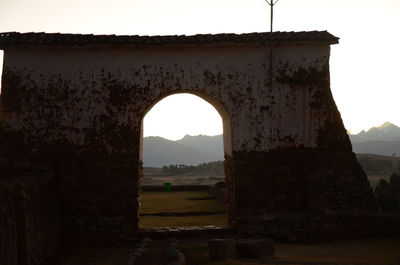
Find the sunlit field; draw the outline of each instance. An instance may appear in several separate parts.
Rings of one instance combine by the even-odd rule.
[[[175,227],[194,226],[219,225],[227,225],[227,216],[224,212],[224,208],[222,204],[213,198],[208,192],[186,191],[177,191],[167,192],[142,192],[141,199],[140,214],[174,213],[187,213],[202,212],[206,214],[198,216],[148,216],[140,217],[139,224],[139,228]],[[221,213],[207,215],[206,212]]]

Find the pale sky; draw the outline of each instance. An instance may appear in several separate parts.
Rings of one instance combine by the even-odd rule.
[[[400,48],[400,0],[279,0],[274,9],[274,31],[293,31],[326,30],[340,38],[340,44],[332,46],[331,59],[331,87],[334,97],[347,129],[354,133],[389,121],[400,126]],[[158,35],[261,32],[269,30],[269,7],[264,0],[112,0],[0,0],[0,31],[83,33],[105,34]],[[172,97],[164,99],[146,115],[144,131],[145,135],[160,135],[169,139],[177,139],[186,134],[220,134],[222,130],[220,118],[211,105],[206,105],[208,109],[189,98],[177,102]],[[182,108],[187,114],[189,105],[197,116],[193,125],[186,121],[187,131],[177,131],[175,126],[170,126],[173,130],[167,132],[163,124],[168,117],[175,116],[182,122],[183,117],[172,113],[182,114]],[[201,120],[206,122],[199,126]],[[183,94],[175,97],[182,98]]]

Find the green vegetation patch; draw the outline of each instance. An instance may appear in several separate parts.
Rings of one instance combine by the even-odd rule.
[[[164,175],[175,176],[180,175],[184,175],[188,174],[193,175],[217,175],[219,176],[224,174],[224,162],[222,161],[216,161],[214,162],[202,163],[196,166],[186,165],[173,165],[165,166],[162,168],[163,172]]]
[[[202,163],[196,166],[179,164],[181,165],[175,165],[171,164],[162,168],[148,167],[144,167],[143,170],[144,176],[175,176],[190,175],[195,176],[199,175],[218,176],[224,176],[224,161],[216,161],[214,162]]]

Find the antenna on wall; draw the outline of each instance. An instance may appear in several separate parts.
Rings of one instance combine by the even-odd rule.
[[[273,82],[273,76],[274,78],[273,71],[273,45],[272,34],[270,36],[269,47],[270,45],[269,58],[269,84],[272,90]],[[274,5],[280,0],[265,0],[270,6],[271,13],[270,18],[270,32],[272,33],[273,31],[273,9]]]
[[[266,1],[270,6],[271,11],[270,22],[270,32],[274,31],[273,30],[273,9],[274,5],[280,0],[276,0],[274,3],[274,0],[266,0]]]

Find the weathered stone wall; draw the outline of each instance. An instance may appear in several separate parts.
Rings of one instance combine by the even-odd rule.
[[[328,129],[329,124],[341,122],[329,90],[329,46],[322,44],[283,44],[274,48],[275,81],[270,87],[268,71],[268,47],[255,45],[233,45],[201,47],[109,48],[55,48],[50,50],[43,48],[24,49],[20,48],[9,49],[5,51],[4,64],[2,104],[5,125],[13,130],[24,131],[30,139],[36,138],[40,142],[52,143],[60,141],[85,149],[115,153],[138,152],[137,138],[141,128],[141,122],[145,113],[162,98],[173,93],[186,92],[197,94],[215,106],[220,113],[227,113],[230,130],[232,150],[238,152],[256,151],[263,152],[283,147],[297,147],[302,146],[314,148],[320,145],[318,138],[321,130]],[[346,131],[332,131],[332,136],[340,141],[345,140]]]
[[[250,153],[234,153],[234,169],[236,176],[236,203],[239,216],[251,216],[273,212],[302,212],[330,210],[375,210],[375,200],[366,176],[356,161],[354,154],[350,152],[329,152],[321,150],[305,149],[289,150],[276,150],[265,153],[256,152]]]
[[[269,47],[258,43],[246,44],[169,45],[144,47],[113,46],[83,47],[9,47],[5,50],[1,105],[2,131],[18,132],[24,144],[44,157],[51,158],[56,173],[62,228],[66,231],[64,239],[92,243],[117,240],[137,229],[142,167],[141,161],[142,119],[151,107],[164,97],[176,93],[187,92],[200,96],[214,106],[222,116],[224,128],[225,165],[229,222],[241,228],[241,219],[275,212],[292,213],[331,210],[374,210],[374,199],[366,177],[352,154],[350,142],[331,94],[329,79],[329,45],[325,43],[301,42],[283,42],[274,46],[272,84],[269,73]]]
[[[15,142],[12,135],[6,135],[0,134],[0,236],[0,264],[15,265],[35,265],[42,264],[54,257],[60,245],[60,219],[57,198],[58,185],[57,186],[53,168],[41,162],[41,159],[35,154],[23,147],[23,144]]]

